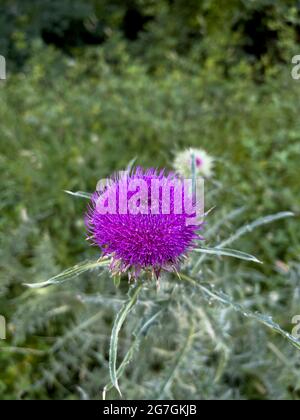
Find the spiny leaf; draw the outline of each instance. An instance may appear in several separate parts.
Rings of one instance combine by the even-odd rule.
[[[294,216],[294,213],[290,212],[281,212],[276,214],[263,217],[256,220],[251,223],[244,226],[239,229],[231,236],[227,239],[220,243],[217,247],[218,248],[223,248],[232,243],[238,239],[242,236],[248,233],[261,226],[272,223],[276,221]]]
[[[37,288],[42,288],[63,283],[68,280],[77,277],[83,273],[87,271],[108,266],[110,262],[108,259],[103,259],[98,261],[93,261],[83,262],[72,267],[53,277],[44,282],[34,283],[29,283],[31,284],[25,283],[24,285],[30,288],[36,289]]]
[[[148,331],[155,322],[156,320],[163,311],[163,309],[161,309],[153,315],[152,315],[142,322],[142,326],[138,330],[138,331],[134,333],[134,340],[131,345],[119,367],[117,370],[117,378],[120,378],[124,372],[126,367],[131,361],[135,351],[138,349],[141,339],[146,335]],[[106,394],[113,388],[113,384],[111,383],[105,386],[103,390],[103,400],[107,399],[106,398]]]
[[[90,193],[80,191],[74,192],[68,190],[64,190],[64,192],[70,195],[81,198],[90,199],[92,196],[92,194]]]
[[[231,236],[227,239],[223,241],[218,245],[214,248],[223,249],[244,235],[250,232],[259,227],[276,221],[282,219],[290,217],[294,217],[294,213],[290,212],[281,212],[276,214],[263,217],[256,220],[240,228]],[[205,259],[205,255],[202,255],[196,262],[192,271],[192,274],[196,274],[200,266]]]
[[[256,258],[256,257],[246,253],[236,250],[224,248],[220,249],[216,248],[212,248],[203,247],[194,249],[194,252],[198,252],[199,253],[215,255],[220,256],[227,256],[235,258],[258,263],[262,263],[261,261]]]
[[[236,311],[240,313],[244,316],[255,320],[264,325],[275,332],[281,335],[285,338],[294,346],[300,351],[300,340],[296,338],[286,331],[281,328],[280,325],[273,321],[272,317],[270,316],[251,311],[240,304],[235,302],[227,295],[221,291],[217,291],[209,288],[199,283],[192,278],[184,274],[180,274],[182,278],[200,289],[206,296],[219,302],[223,304],[232,307]]]

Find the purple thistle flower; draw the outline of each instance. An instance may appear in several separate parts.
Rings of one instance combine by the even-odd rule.
[[[89,233],[92,244],[100,247],[104,256],[112,257],[111,272],[116,273],[128,272],[136,278],[142,270],[151,270],[158,278],[162,269],[169,270],[175,269],[185,255],[195,247],[195,240],[204,239],[199,236],[198,231],[202,226],[202,222],[190,224],[186,221],[197,213],[188,214],[185,209],[185,200],[188,198],[181,179],[173,173],[167,173],[163,170],[159,171],[152,169],[145,170],[138,168],[131,173],[124,173],[114,179],[107,181],[102,191],[98,191],[93,194],[85,219],[85,223]],[[153,186],[156,181],[159,186],[158,194],[154,200],[153,191]],[[162,192],[165,187],[169,192],[168,204]],[[175,184],[181,185],[181,194],[175,194]],[[171,211],[164,211],[166,203]],[[145,187],[143,193],[141,191],[141,182]],[[110,211],[103,211],[103,208],[110,209]],[[177,211],[181,208],[181,212]]]

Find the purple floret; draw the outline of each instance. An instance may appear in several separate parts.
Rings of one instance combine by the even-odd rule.
[[[176,267],[187,253],[195,247],[195,241],[201,239],[198,232],[202,224],[189,225],[185,222],[190,215],[183,210],[182,214],[175,214],[175,194],[171,195],[170,201],[171,205],[169,214],[163,214],[162,205],[162,197],[159,195],[159,205],[154,212],[151,208],[151,185],[152,180],[159,180],[168,188],[174,180],[179,179],[174,173],[167,173],[163,170],[159,172],[154,169],[144,170],[138,167],[134,172],[117,177],[106,185],[105,191],[94,193],[86,215],[85,221],[92,244],[100,247],[104,256],[112,257],[111,271],[120,273],[128,271],[137,277],[141,270],[152,270],[158,277],[162,269],[169,270]],[[142,180],[147,183],[149,195],[146,203],[139,203],[141,210],[147,204],[148,214],[126,214],[122,214],[121,206],[125,204],[116,199],[115,214],[104,214],[98,211],[97,200],[105,195],[110,199],[132,180]],[[133,198],[137,191],[127,193],[127,199]],[[184,193],[182,189],[182,204],[184,209]]]

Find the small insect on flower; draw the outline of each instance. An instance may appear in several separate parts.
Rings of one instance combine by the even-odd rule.
[[[112,257],[111,270],[114,275],[127,272],[130,278],[137,278],[143,270],[149,272],[158,279],[162,270],[175,271],[182,260],[196,245],[196,241],[203,239],[198,233],[203,224],[195,206],[186,205],[189,199],[195,203],[195,199],[191,195],[191,189],[186,187],[189,183],[184,181],[177,175],[173,173],[168,173],[164,170],[158,171],[154,169],[145,170],[139,167],[132,171],[122,173],[107,181],[101,183],[101,188],[93,194],[85,219],[89,239],[93,245],[100,247],[103,256]]]
[[[176,155],[174,162],[174,168],[177,173],[184,177],[190,177],[191,175],[192,161],[194,156],[196,168],[196,175],[201,176],[208,179],[212,177],[213,173],[213,168],[214,160],[206,151],[199,149],[195,149],[191,148],[181,152]]]

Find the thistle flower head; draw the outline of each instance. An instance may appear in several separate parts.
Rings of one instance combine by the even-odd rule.
[[[194,156],[196,167],[196,175],[201,176],[205,178],[210,178],[213,174],[213,168],[214,160],[206,151],[199,149],[195,149],[191,148],[181,152],[176,155],[174,162],[174,168],[177,173],[184,177],[190,177],[191,175],[192,161]]]
[[[145,170],[138,168],[130,173],[124,173],[105,183],[104,188],[93,194],[86,216],[85,220],[92,244],[100,247],[104,256],[112,257],[111,269],[113,273],[128,272],[136,278],[142,270],[151,270],[158,278],[162,269],[175,269],[182,259],[195,245],[195,241],[201,238],[197,232],[201,227],[201,222],[197,223],[195,218],[189,219],[193,214],[185,210],[185,205],[188,193],[176,174],[151,169]]]

